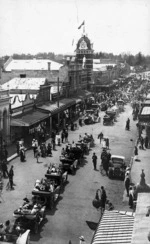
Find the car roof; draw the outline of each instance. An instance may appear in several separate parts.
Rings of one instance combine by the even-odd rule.
[[[116,155],[112,155],[111,158],[117,158],[120,159],[118,158],[125,160],[125,157],[124,156]]]

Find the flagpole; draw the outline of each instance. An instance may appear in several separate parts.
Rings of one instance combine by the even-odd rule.
[[[85,35],[85,22],[84,20],[83,31],[83,35]]]

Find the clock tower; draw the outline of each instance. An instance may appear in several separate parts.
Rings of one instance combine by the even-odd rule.
[[[92,75],[93,65],[93,45],[92,45],[90,40],[84,33],[81,38],[79,40],[77,44],[77,47],[75,51],[76,53],[76,58],[77,62],[78,62],[83,65],[81,66],[87,70],[87,80],[88,84],[90,83]]]

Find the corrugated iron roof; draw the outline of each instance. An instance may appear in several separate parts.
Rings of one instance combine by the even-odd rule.
[[[51,60],[45,59],[40,59],[24,60],[16,60],[12,59],[5,67],[5,71],[20,70],[48,70],[48,65],[49,61],[51,63],[50,66],[50,70],[59,70],[59,68],[63,65],[59,63]]]
[[[59,112],[64,110],[68,108],[70,106],[76,104],[76,100],[72,99],[66,99],[68,98],[64,99],[63,99],[59,101],[59,108],[57,103],[52,104],[48,103],[50,104],[45,104],[37,108],[51,112],[52,115]]]
[[[91,244],[130,244],[132,239],[133,228],[134,222],[134,216],[132,212],[117,211],[115,210],[111,211],[105,210],[105,211],[102,218],[99,223],[96,231],[92,240]]]
[[[14,78],[9,81],[3,84],[2,87],[4,89],[9,89],[9,90],[13,89],[17,89],[24,90],[22,89],[38,90],[40,87],[40,85],[44,85],[46,80],[46,78]]]

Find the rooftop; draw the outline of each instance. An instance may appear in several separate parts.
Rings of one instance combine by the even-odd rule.
[[[15,89],[22,90],[20,89],[24,90],[22,89],[38,90],[40,87],[40,85],[44,85],[46,80],[46,78],[13,78],[13,79],[7,82],[2,85],[2,89],[8,89],[10,90]]]
[[[137,205],[136,210],[134,223],[133,234],[132,240],[131,244],[148,244],[149,242],[147,237],[150,230],[150,216],[146,217],[147,212],[150,205],[150,193],[138,193]]]
[[[5,71],[20,70],[48,70],[48,63],[50,63],[50,70],[59,70],[59,68],[63,65],[59,63],[51,60],[45,59],[40,59],[24,60],[15,60],[11,58],[4,64]]]

